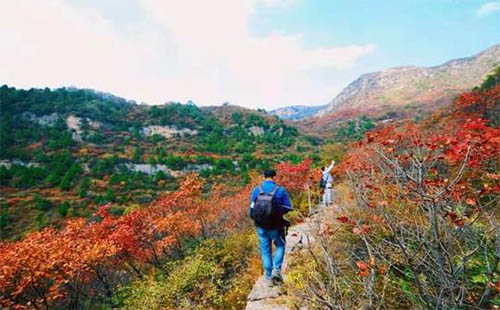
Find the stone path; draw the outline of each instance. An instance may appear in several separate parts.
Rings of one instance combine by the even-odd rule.
[[[261,276],[256,282],[247,298],[247,303],[246,310],[288,310],[286,303],[286,295],[281,291],[281,287],[276,286],[269,288],[265,282],[265,277]],[[291,253],[298,251],[305,248],[314,241],[310,230],[318,223],[315,219],[321,218],[318,216],[325,211],[325,207],[317,207],[316,210],[317,213],[309,218],[303,223],[290,227],[286,239],[286,244],[285,259],[282,269],[282,271],[286,282],[286,274]]]

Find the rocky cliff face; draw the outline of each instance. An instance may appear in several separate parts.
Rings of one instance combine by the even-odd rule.
[[[433,67],[398,67],[385,70],[380,72],[370,73],[363,75],[349,85],[324,108],[315,115],[325,115],[346,109],[368,109],[381,106],[399,106],[411,104],[434,102],[438,100],[448,99],[460,92],[471,88],[480,84],[484,79],[495,67],[500,65],[500,43],[474,56],[449,61],[441,65]]]
[[[315,114],[322,109],[326,107],[324,104],[320,106],[293,106],[281,108],[276,109],[269,112],[269,114],[273,115],[277,115],[279,118],[289,120],[300,120],[306,118]]]

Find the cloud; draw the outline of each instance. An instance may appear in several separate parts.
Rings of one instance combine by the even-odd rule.
[[[477,15],[482,16],[487,15],[496,11],[500,11],[500,2],[489,2],[485,3],[478,8],[476,12]]]
[[[315,71],[328,70],[338,73],[355,65],[360,58],[375,50],[372,44],[335,47],[329,46],[306,48],[302,45],[302,36],[274,34],[262,37],[250,35],[249,22],[258,5],[285,7],[295,0],[259,0],[237,1],[232,0],[200,1],[191,0],[177,1],[137,0],[144,10],[144,18],[119,29],[111,20],[104,18],[95,7],[75,7],[61,0],[20,0],[15,1],[0,1],[0,82],[21,87],[55,87],[71,85],[108,91],[124,97],[155,104],[171,100],[184,102],[191,99],[200,104],[219,104],[226,101],[253,108],[261,107],[270,108],[285,105],[323,103],[332,98],[340,87],[330,85]]]

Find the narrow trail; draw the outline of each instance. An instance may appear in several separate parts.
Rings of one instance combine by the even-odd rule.
[[[314,242],[314,238],[312,233],[314,229],[318,227],[324,214],[335,210],[335,205],[328,207],[319,205],[314,208],[313,214],[302,223],[290,227],[286,239],[286,243],[285,260],[282,269],[284,280],[286,280],[289,263],[292,258],[291,254],[307,248],[309,244]],[[287,301],[287,296],[280,286],[268,287],[265,281],[265,277],[261,276],[256,282],[247,298],[246,310],[288,310]]]

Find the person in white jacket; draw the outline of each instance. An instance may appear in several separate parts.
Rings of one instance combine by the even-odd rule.
[[[321,168],[322,172],[322,177],[325,183],[325,185],[323,197],[323,203],[327,206],[331,204],[332,202],[332,196],[331,194],[332,190],[333,178],[331,174],[330,173],[333,168],[335,164],[335,160],[332,160],[330,166]]]

